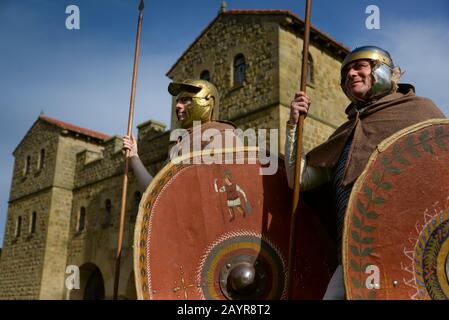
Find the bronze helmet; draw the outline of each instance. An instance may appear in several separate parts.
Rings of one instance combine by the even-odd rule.
[[[211,83],[205,80],[193,79],[188,79],[182,82],[173,82],[169,84],[168,89],[169,93],[177,98],[192,98],[192,102],[186,109],[186,113],[187,115],[185,119],[181,121],[181,127],[187,129],[193,127],[193,121],[200,121],[203,123],[213,120],[218,120],[219,112],[219,96],[217,88]]]
[[[346,66],[357,60],[366,60],[370,61],[372,72],[372,77],[373,81],[372,86],[366,98],[369,99],[377,99],[390,93],[396,89],[396,83],[399,79],[395,74],[400,73],[400,69],[394,66],[391,56],[386,50],[375,46],[364,46],[355,49],[348,54],[341,65],[341,87],[349,99],[355,103],[361,100],[351,95],[346,88],[345,84],[347,69],[346,71]]]

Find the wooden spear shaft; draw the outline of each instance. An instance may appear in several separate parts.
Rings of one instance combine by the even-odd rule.
[[[119,230],[115,263],[114,284],[113,299],[117,300],[120,276],[121,255],[122,253],[123,236],[125,220],[126,198],[128,186],[129,156],[129,150],[126,150],[125,159],[124,174],[123,178],[121,200]],[[144,1],[141,0],[139,7],[139,14],[137,32],[135,50],[133,71],[131,92],[129,112],[127,132],[127,136],[131,136],[134,114],[134,107],[137,77],[139,62],[140,42],[140,38],[142,27],[144,5]]]
[[[300,115],[297,127],[296,147],[297,146],[296,154],[295,173],[294,188],[292,200],[292,205],[290,229],[289,251],[287,281],[287,289],[288,299],[291,299],[293,287],[292,283],[293,279],[294,264],[296,251],[296,233],[297,209],[299,204],[300,192],[301,159],[302,153],[303,127],[304,119],[304,115]],[[308,68],[308,60],[310,28],[311,4],[311,0],[306,0],[305,24],[303,42],[303,49],[302,64],[301,77],[300,90],[306,92]]]

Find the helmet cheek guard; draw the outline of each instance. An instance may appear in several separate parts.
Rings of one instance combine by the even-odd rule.
[[[369,98],[378,98],[388,94],[393,91],[393,83],[392,81],[393,71],[391,67],[383,63],[376,63],[372,69],[372,76],[374,80],[371,88],[368,94]]]

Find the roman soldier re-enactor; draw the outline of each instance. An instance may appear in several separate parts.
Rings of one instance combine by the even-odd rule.
[[[171,150],[171,154],[183,151],[183,142],[193,143],[193,137],[192,137],[194,121],[201,124],[201,134],[208,129],[215,129],[215,135],[210,138],[216,137],[223,140],[225,136],[225,131],[233,131],[236,127],[228,122],[218,120],[219,112],[219,94],[217,88],[211,83],[205,80],[193,79],[188,79],[182,82],[173,82],[169,84],[168,91],[171,95],[176,97],[176,114],[178,121],[180,127],[187,130],[187,134],[191,135],[189,139],[178,137],[178,142]],[[123,148],[130,150],[129,155],[131,166],[134,171],[138,185],[141,190],[145,191],[153,178],[148,172],[142,163],[138,154],[137,143],[134,137],[125,136],[123,139]],[[201,141],[201,147],[202,149],[209,144],[211,140],[207,141]]]
[[[229,170],[225,170],[224,175],[224,179],[225,185],[218,189],[217,179],[214,180],[214,186],[215,192],[226,193],[227,198],[227,202],[228,212],[230,216],[229,222],[232,222],[235,218],[235,213],[234,209],[241,213],[244,218],[252,212],[252,208],[243,189],[237,184],[233,182],[231,173]]]
[[[319,187],[324,190],[332,190],[336,214],[336,240],[340,264],[332,276],[323,299],[345,299],[345,293],[341,261],[341,244],[345,211],[354,182],[364,169],[371,154],[379,143],[401,129],[426,120],[445,117],[430,99],[416,96],[414,87],[409,84],[398,84],[401,74],[400,68],[394,65],[390,54],[381,48],[373,46],[364,46],[351,51],[344,60],[341,67],[341,88],[352,103],[345,110],[348,120],[335,131],[326,142],[311,151],[301,159],[301,192]],[[299,114],[307,115],[310,105],[310,99],[304,92],[297,92],[290,106],[290,117],[287,123],[285,150],[285,161],[289,185],[293,187],[296,152],[296,132]],[[321,201],[333,201],[320,194]],[[326,183],[330,184],[328,189],[322,187]]]

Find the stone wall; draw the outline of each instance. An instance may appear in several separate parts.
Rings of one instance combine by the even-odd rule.
[[[98,152],[101,148],[97,142],[91,141],[88,137],[64,130],[43,120],[37,120],[14,152],[15,161],[4,243],[4,258],[0,264],[0,298],[39,299],[62,299],[68,242],[69,223],[71,214],[72,198],[76,165],[76,153],[86,149]],[[36,212],[36,230],[30,234],[32,213]],[[43,148],[45,152],[45,161],[43,167],[39,168],[39,158]],[[21,235],[16,237],[16,227],[19,215],[21,219]],[[23,174],[28,155],[30,160],[29,174]]]
[[[334,130],[346,120],[344,111],[349,102],[339,86],[340,78],[340,71],[341,58],[328,50],[320,47],[312,41],[309,48],[309,53],[313,62],[313,82],[307,84],[307,93],[312,101],[311,109],[305,122],[303,135],[304,151],[306,152],[325,141]],[[298,30],[292,26],[281,26],[279,30],[280,64],[279,72],[280,78],[281,127],[282,145],[285,138],[285,124],[289,116],[289,105],[295,94],[300,88],[300,80],[301,74],[303,42]]]
[[[155,175],[166,163],[169,158],[169,145],[174,142],[170,142],[170,131],[165,131],[166,125],[152,119],[137,126],[138,130],[138,149],[140,158],[147,168],[150,174]]]
[[[15,159],[13,172],[13,176],[10,194],[10,202],[25,195],[50,187],[53,183],[55,176],[56,156],[60,129],[43,121],[37,121],[29,131],[13,153]],[[38,168],[40,153],[43,148],[45,151],[45,163],[42,169]],[[30,158],[30,170],[28,174],[24,174],[28,155]]]
[[[121,150],[122,138],[114,137],[105,142],[104,150],[91,155],[90,160],[86,151],[77,154],[75,185],[71,206],[70,225],[68,239],[68,251],[66,265],[76,265],[82,270],[87,266],[94,266],[99,269],[105,282],[105,290],[106,298],[112,298],[114,276],[115,260],[118,237],[124,162],[123,154]],[[134,281],[132,260],[133,254],[132,248],[135,222],[139,204],[136,200],[135,193],[143,194],[143,190],[139,190],[133,173],[130,168],[127,200],[120,279],[119,297],[128,298],[133,296]],[[157,121],[151,120],[138,125],[138,146],[140,158],[151,174],[155,175],[167,160],[169,132],[164,131],[166,127]],[[86,213],[85,228],[80,231],[79,227],[80,211],[83,206]],[[105,223],[107,199],[111,201],[111,219],[109,223]],[[90,273],[81,272],[81,287],[85,286]],[[65,292],[64,296],[73,299],[81,298],[78,292],[74,291],[69,293]]]
[[[9,204],[2,257],[0,264],[0,299],[35,299],[39,298],[46,245],[45,244],[48,228],[49,230],[48,211],[51,205],[52,197],[51,189],[48,189],[23,198],[19,201],[16,201]],[[30,233],[31,216],[33,212],[36,212],[36,228],[33,234]],[[16,228],[18,216],[22,217],[20,237],[16,237]]]
[[[75,265],[81,268],[87,264],[92,264],[99,268],[105,281],[106,298],[112,296],[115,259],[119,224],[122,184],[122,174],[79,188],[74,191],[73,196],[68,246],[67,265]],[[125,290],[124,285],[132,270],[132,246],[135,217],[138,207],[134,199],[134,195],[138,190],[134,178],[130,176],[128,191],[123,246],[121,275],[123,279],[121,283],[120,292]],[[81,207],[85,207],[86,217],[84,230],[79,230],[79,222]],[[111,201],[111,220],[107,224],[105,218],[107,209],[105,205],[107,199]],[[82,277],[81,282],[85,283],[88,279]]]
[[[64,289],[65,281],[66,260],[67,254],[69,225],[72,202],[72,191],[56,187],[51,190],[51,202],[49,207],[47,227],[48,226],[45,242],[44,255],[42,263],[42,275],[39,299],[53,299],[57,300],[62,298]]]

